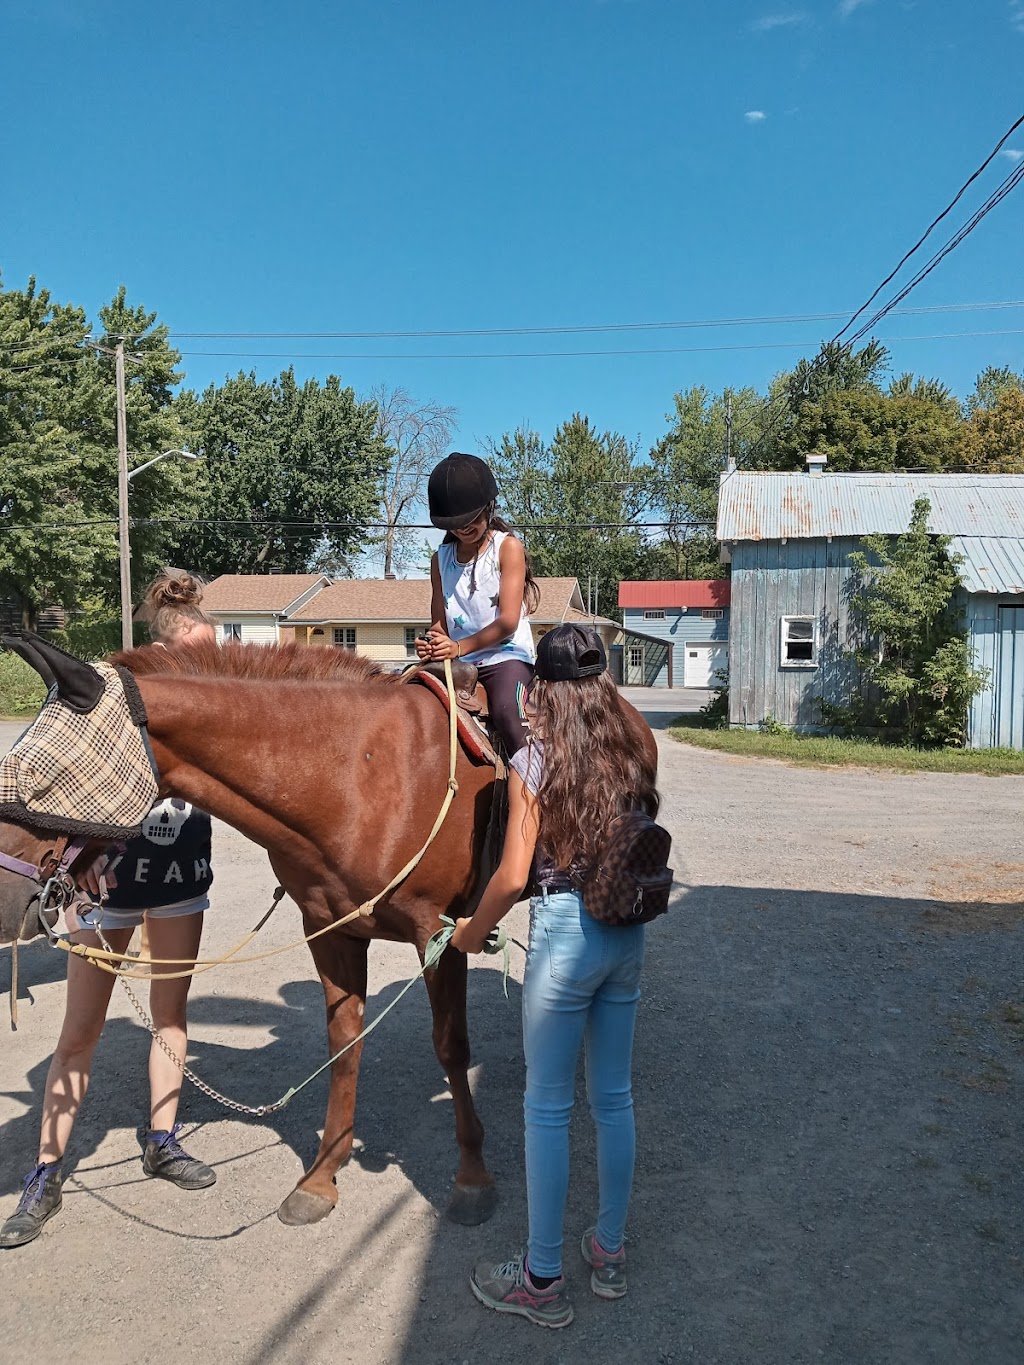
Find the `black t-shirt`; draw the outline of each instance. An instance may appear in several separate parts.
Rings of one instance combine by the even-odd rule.
[[[156,803],[143,821],[143,834],[128,841],[125,852],[112,863],[118,884],[108,892],[107,904],[113,909],[133,910],[166,907],[206,895],[212,883],[211,854],[212,821],[209,815],[180,798],[168,798]]]

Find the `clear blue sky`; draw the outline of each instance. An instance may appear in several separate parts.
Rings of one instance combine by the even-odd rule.
[[[58,296],[94,310],[122,283],[176,331],[317,331],[518,327],[815,313],[857,306],[1024,108],[1024,0],[374,0],[128,4],[118,0],[38,0],[5,10],[0,41],[0,269],[12,288],[33,273]],[[546,434],[575,409],[648,445],[661,434],[674,391],[696,383],[764,386],[800,349],[537,359],[296,359],[299,375],[336,372],[362,393],[381,380],[458,407],[462,449],[525,420]],[[178,341],[182,351],[439,353],[745,345],[822,338],[828,322],[800,326],[443,341]],[[921,305],[1023,298],[1024,188],[996,210],[913,297]],[[1024,364],[1024,335],[893,343],[895,366],[937,375],[964,394],[984,363]],[[887,320],[885,336],[1024,328],[1023,310]],[[288,360],[186,355],[188,382],[200,387],[242,367],[274,375]],[[988,172],[987,191],[1013,167],[1007,155]]]

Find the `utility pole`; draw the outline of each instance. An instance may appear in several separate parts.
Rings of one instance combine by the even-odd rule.
[[[726,471],[732,472],[735,468],[732,451],[732,400],[731,390],[726,393],[726,412],[725,416],[726,434]]]
[[[128,458],[126,412],[124,340],[119,340],[115,352],[116,410],[118,457],[118,519],[122,649],[130,649],[133,644],[130,550],[128,512]]]

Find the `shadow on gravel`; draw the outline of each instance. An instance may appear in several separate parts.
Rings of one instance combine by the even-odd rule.
[[[596,1197],[592,1130],[581,1095],[575,1119],[565,1258],[578,1318],[567,1332],[549,1333],[481,1309],[468,1293],[466,1278],[477,1257],[503,1258],[521,1246],[527,1229],[522,1172],[522,1069],[517,989],[506,1003],[495,970],[471,971],[470,1016],[479,1106],[502,1201],[490,1225],[466,1230],[437,1217],[414,1311],[388,1361],[417,1365],[535,1362],[687,1361],[741,1365],[811,1362],[1018,1364],[1024,1307],[1024,1186],[1019,1155],[1024,1113],[1024,924],[1006,916],[1006,905],[973,904],[969,932],[958,932],[964,905],[931,900],[704,885],[680,897],[667,918],[651,927],[634,1065],[639,1161],[630,1226],[630,1293],[611,1305],[592,1298],[577,1246],[578,1233],[592,1221]],[[432,1048],[425,992],[416,990],[365,1044],[353,1165],[371,1173],[396,1164],[439,1214],[444,1209],[455,1164],[452,1111]],[[315,981],[285,984],[278,1005],[210,995],[193,1002],[195,1068],[210,1082],[252,1103],[274,1098],[324,1054],[323,1001]],[[329,1263],[281,1285],[281,1305],[251,1360],[268,1361],[301,1318],[308,1359],[347,1358],[346,1307],[380,1289],[386,1238],[374,1236],[342,1275]],[[74,1138],[74,1158],[81,1162],[110,1128],[134,1129],[145,1101],[146,1034],[133,1024],[115,1019],[98,1049],[95,1080]],[[309,1161],[324,1112],[325,1084],[319,1081],[261,1130]],[[3,1191],[11,1193],[35,1152],[43,1062],[31,1076],[30,1112],[0,1127]],[[207,1026],[248,1024],[271,1030],[271,1041],[236,1048],[202,1042]],[[340,1173],[338,1219],[360,1192],[359,1170]],[[185,1118],[214,1123],[223,1112],[190,1091]],[[379,1222],[392,1238],[412,1211],[399,1199]],[[395,995],[391,985],[367,1003],[371,1018]]]

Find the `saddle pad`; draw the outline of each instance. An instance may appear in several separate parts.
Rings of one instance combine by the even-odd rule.
[[[468,756],[476,762],[498,767],[497,758],[485,732],[478,722],[461,708],[457,708],[457,728],[460,741]],[[439,698],[447,714],[449,702],[447,687],[442,681],[429,672],[418,671],[408,680],[412,683],[425,686]]]
[[[0,763],[0,816],[49,832],[109,839],[140,833],[142,820],[158,796],[158,779],[145,730],[146,714],[135,680],[127,671],[103,662],[94,666],[104,681],[103,692],[93,709],[84,714],[67,707],[52,688],[35,720]]]

